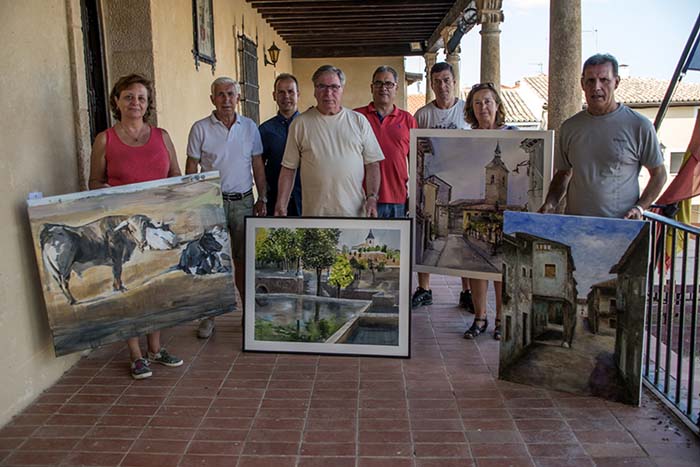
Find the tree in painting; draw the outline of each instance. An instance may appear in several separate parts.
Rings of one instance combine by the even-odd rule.
[[[335,286],[337,289],[337,298],[340,298],[340,294],[341,288],[347,288],[354,280],[354,274],[350,262],[344,255],[338,255],[333,265],[332,265],[328,281],[329,284]]]
[[[298,263],[301,256],[301,234],[299,230],[293,230],[285,228],[273,229],[256,239],[257,256],[259,261],[269,263],[274,263],[282,269],[289,270],[293,267],[298,270]]]
[[[340,229],[300,229],[301,233],[301,243],[303,246],[301,257],[303,263],[306,268],[315,269],[317,278],[316,287],[316,295],[321,297],[321,277],[323,269],[331,267],[335,261],[336,253],[336,248],[340,234]]]

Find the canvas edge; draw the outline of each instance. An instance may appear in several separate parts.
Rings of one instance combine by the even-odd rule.
[[[27,200],[27,208],[43,206],[102,196],[106,194],[123,194],[140,191],[151,188],[162,187],[179,184],[186,182],[192,182],[211,181],[220,178],[219,171],[212,171],[195,174],[185,175],[144,182],[117,186],[113,186],[104,188],[64,194]]]

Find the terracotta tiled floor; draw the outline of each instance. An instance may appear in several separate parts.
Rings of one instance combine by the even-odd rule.
[[[434,305],[413,311],[411,360],[241,353],[240,313],[217,319],[217,332],[207,342],[195,339],[195,323],[165,332],[170,351],[187,359],[183,366],[174,370],[155,366],[153,378],[136,382],[129,377],[124,345],[112,345],[91,353],[0,431],[0,465],[125,466],[281,466],[534,466],[687,466],[700,464],[700,442],[646,393],[641,409],[496,380],[498,343],[488,334],[468,342],[460,336],[472,318],[455,307],[459,291],[459,279],[433,276]]]

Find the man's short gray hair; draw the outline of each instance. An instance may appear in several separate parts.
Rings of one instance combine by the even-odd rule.
[[[586,68],[592,66],[602,65],[606,63],[611,63],[613,70],[613,76],[618,78],[619,68],[618,61],[613,55],[609,54],[600,54],[600,53],[592,56],[587,59],[584,63],[582,70],[582,77],[585,72]]]
[[[372,76],[372,78],[373,82],[377,74],[387,72],[391,73],[393,76],[395,81],[398,82],[398,74],[396,70],[392,67],[387,65],[383,65],[376,68]]]
[[[241,88],[239,83],[231,78],[229,77],[223,76],[217,78],[212,82],[211,87],[211,95],[214,96],[215,92],[215,87],[223,85],[233,85],[236,93],[240,95]]]
[[[340,81],[342,87],[345,85],[345,75],[342,70],[334,66],[330,65],[323,65],[317,69],[314,73],[312,77],[312,81],[315,85],[319,77],[324,74],[328,73],[332,73],[337,75]]]

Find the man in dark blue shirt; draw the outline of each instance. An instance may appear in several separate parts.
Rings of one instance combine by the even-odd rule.
[[[266,179],[268,183],[267,201],[268,211],[270,215],[274,212],[278,191],[278,181],[289,127],[294,118],[299,115],[297,108],[299,95],[297,79],[293,75],[286,73],[282,73],[275,79],[273,97],[278,107],[277,115],[261,124],[259,129],[263,145],[262,157],[265,164]],[[301,216],[301,190],[300,171],[297,170],[296,176],[287,211],[287,216]]]

